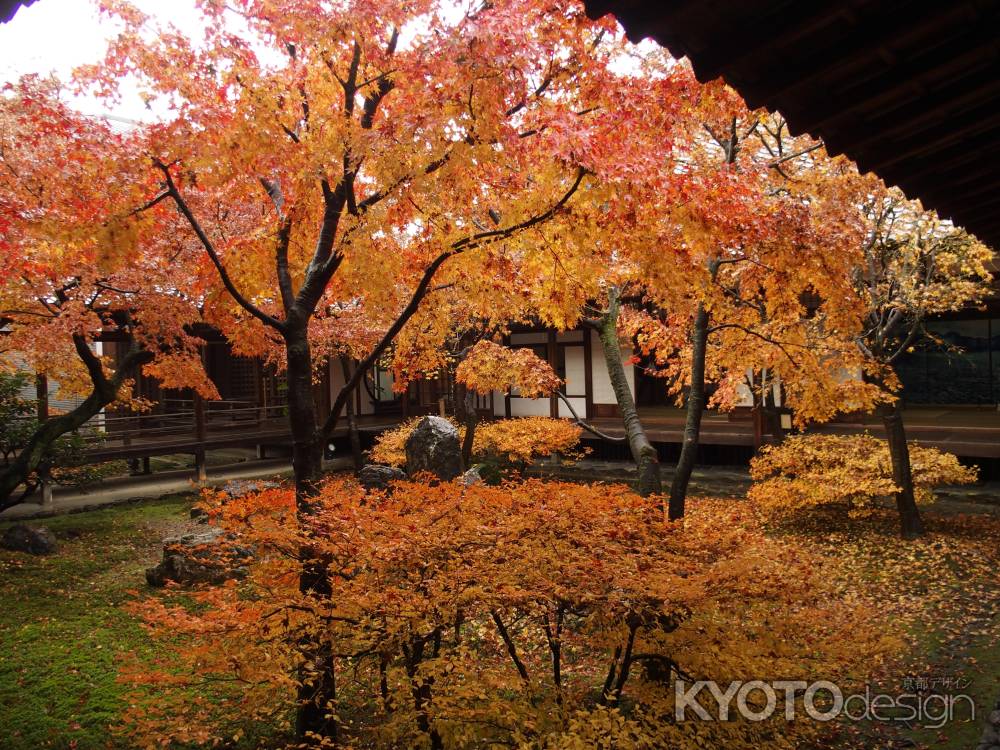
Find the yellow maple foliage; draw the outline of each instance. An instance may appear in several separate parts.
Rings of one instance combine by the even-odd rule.
[[[520,396],[533,399],[548,395],[563,383],[549,364],[540,358],[529,348],[512,349],[485,339],[476,343],[456,368],[456,380],[477,393],[486,394],[496,390],[506,393],[516,387]]]
[[[773,514],[787,514],[818,505],[847,504],[851,517],[860,517],[870,513],[876,500],[893,496],[899,490],[893,480],[890,454],[887,442],[867,434],[846,436],[824,435],[802,435],[789,437],[780,446],[765,446],[751,462],[750,474],[754,482],[747,497],[758,506]],[[920,504],[934,501],[934,487],[945,484],[965,484],[977,481],[977,469],[961,465],[956,456],[933,448],[920,446],[914,443],[909,448],[916,499]]]
[[[771,675],[816,675],[850,685],[893,655],[899,644],[867,609],[839,596],[822,560],[802,544],[766,537],[748,504],[719,501],[696,502],[684,525],[665,523],[657,500],[640,497],[623,485],[596,486],[535,480],[498,486],[401,482],[389,496],[368,496],[350,481],[337,479],[323,487],[311,517],[296,519],[292,492],[274,489],[230,503],[218,495],[206,499],[212,519],[256,550],[256,560],[243,583],[139,600],[132,606],[161,645],[156,664],[127,664],[122,677],[133,687],[126,719],[136,747],[157,747],[163,738],[198,744],[219,743],[241,729],[287,727],[299,682],[316,679],[320,670],[333,669],[338,689],[329,710],[336,716],[338,744],[343,747],[394,748],[795,747],[824,728],[815,722],[786,722],[781,712],[767,721],[663,721],[673,714],[677,676],[724,681]],[[299,590],[300,547],[307,543],[330,567],[330,595]],[[321,645],[332,661],[301,670],[303,639]],[[187,688],[198,684],[202,699],[191,702]]]
[[[536,458],[557,455],[571,460],[582,456],[586,451],[579,446],[582,428],[566,420],[544,417],[522,417],[484,422],[478,426],[474,437],[473,456],[478,461],[492,455],[509,462],[525,464]],[[401,467],[406,465],[405,442],[421,418],[417,417],[406,421],[395,428],[385,431],[379,435],[370,455],[373,462]],[[462,425],[457,427],[460,441],[464,438],[466,427]]]

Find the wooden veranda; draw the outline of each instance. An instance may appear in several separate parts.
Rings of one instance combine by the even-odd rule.
[[[178,454],[194,455],[198,477],[203,479],[205,468],[205,455],[210,450],[239,447],[288,447],[292,441],[286,405],[261,406],[241,401],[208,401],[196,398],[189,401],[172,401],[170,410],[147,414],[99,415],[82,434],[86,444],[87,461],[97,462],[121,459],[148,459],[154,456]],[[395,424],[399,418],[392,416],[366,415],[357,418],[359,432],[375,433]],[[349,432],[345,418],[331,436],[331,440],[342,438]]]
[[[1000,458],[1000,413],[994,408],[906,408],[904,415],[908,438],[927,446],[941,449],[965,458]],[[733,418],[726,414],[707,412],[703,420],[699,441],[704,445],[756,447],[760,439],[750,418]],[[683,440],[684,414],[683,410],[664,407],[639,409],[649,439],[655,443],[678,444]],[[828,434],[854,434],[867,432],[880,437],[885,434],[881,422],[875,415],[861,415],[810,427],[807,431]],[[623,435],[621,418],[613,417],[592,419],[594,426],[611,435]]]

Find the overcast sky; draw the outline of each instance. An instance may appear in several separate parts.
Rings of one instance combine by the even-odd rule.
[[[100,61],[109,40],[117,33],[118,24],[99,16],[95,0],[37,0],[33,5],[19,9],[12,21],[0,25],[0,81],[11,82],[28,73],[53,74],[66,82],[77,65]],[[104,115],[122,119],[148,121],[169,115],[165,107],[154,104],[148,109],[134,87],[127,80],[121,84],[122,100],[118,105],[100,102],[88,97],[75,97],[73,103],[77,109],[88,115]],[[165,24],[171,24],[194,39],[201,38],[201,16],[195,5],[195,0],[131,0],[142,11]],[[468,0],[452,0],[455,15],[459,18]],[[634,62],[626,56],[619,62],[623,72],[633,67]],[[636,48],[639,53],[654,48],[655,44],[647,40]],[[267,50],[258,50],[263,59],[267,59]]]
[[[31,7],[21,7],[10,23],[0,25],[0,81],[10,82],[27,73],[54,74],[66,81],[75,66],[100,60],[107,42],[116,32],[118,26],[108,20],[99,18],[96,5],[92,0],[37,0]],[[189,33],[198,29],[200,16],[193,0],[132,0],[142,11],[171,23]],[[136,94],[124,97],[120,105],[110,106],[87,99],[77,100],[77,107],[88,114],[107,114],[128,119],[147,120],[153,117]]]

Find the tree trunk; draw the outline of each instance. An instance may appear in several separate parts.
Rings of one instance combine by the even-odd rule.
[[[297,511],[300,521],[306,521],[313,511],[312,502],[318,492],[322,468],[323,441],[317,427],[312,381],[312,359],[306,324],[294,324],[290,318],[284,335],[286,344],[289,423],[292,436],[292,459]],[[329,644],[308,637],[302,642],[303,664],[299,671],[298,710],[296,717],[296,732],[300,738],[312,733],[328,738],[336,738],[337,729],[332,703],[335,698],[334,663]],[[298,551],[303,566],[299,579],[299,590],[320,600],[330,597],[332,592],[327,563],[313,546],[306,544]]]
[[[657,451],[648,440],[637,411],[633,396],[629,387],[617,332],[617,326],[619,303],[617,291],[609,292],[609,310],[601,319],[597,330],[604,350],[605,361],[609,377],[623,420],[627,440],[633,459],[637,465],[637,492],[644,497],[662,492],[662,487],[659,461]]]
[[[348,431],[353,463],[355,471],[359,471],[364,465],[364,457],[361,446],[359,430],[354,408],[354,400],[349,398],[345,403],[345,410],[348,427]],[[340,358],[343,373],[346,383],[350,378],[349,360],[345,355]]]
[[[300,512],[307,512],[310,499],[316,495],[322,470],[323,443],[318,433],[312,379],[312,356],[305,323],[294,325],[289,319],[285,339],[286,345],[289,422],[292,439],[292,460],[297,506]]]
[[[13,462],[6,466],[0,474],[0,511],[23,502],[24,496],[13,497],[16,489],[22,484],[28,482],[33,472],[43,466],[46,458],[55,443],[60,437],[81,427],[114,400],[114,396],[106,400],[96,389],[78,406],[68,413],[48,420],[40,424]]]
[[[686,419],[682,446],[675,473],[671,484],[668,515],[671,520],[681,519],[684,515],[687,490],[696,459],[699,443],[701,422],[705,406],[705,370],[708,334],[708,314],[703,305],[699,304],[694,320],[692,332],[692,353],[690,389],[686,406]]]
[[[22,484],[28,482],[31,474],[42,466],[56,441],[64,435],[78,429],[117,399],[119,389],[125,379],[137,367],[151,360],[152,353],[134,349],[127,354],[110,380],[103,373],[99,359],[86,348],[87,344],[80,338],[76,343],[77,351],[90,373],[94,389],[77,407],[65,414],[43,421],[14,460],[0,472],[0,511],[23,502],[24,495],[13,498],[16,489]]]
[[[899,489],[895,497],[900,519],[902,536],[909,540],[923,535],[925,531],[915,499],[912,471],[902,415],[901,403],[898,399],[890,406],[882,406],[879,410],[885,427],[892,465],[893,481]]]
[[[774,393],[775,380],[772,380],[762,395],[762,406],[765,419],[771,439],[770,442],[775,445],[780,445],[784,440],[785,434],[781,422],[781,414],[775,402]]]
[[[462,445],[462,464],[464,468],[468,469],[471,465],[473,451],[475,432],[478,422],[478,417],[475,406],[475,393],[470,389],[466,389],[463,401],[463,407],[464,413],[463,418],[466,430]]]

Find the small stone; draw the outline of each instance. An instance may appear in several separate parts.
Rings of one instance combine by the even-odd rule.
[[[999,708],[992,711],[988,716],[987,721],[994,726],[1000,728],[1000,708]]]
[[[444,418],[435,416],[424,416],[406,439],[405,449],[407,474],[412,477],[421,472],[429,472],[441,480],[450,481],[462,474],[461,450],[458,431],[454,424]]]
[[[478,467],[473,467],[466,471],[461,477],[459,481],[465,486],[468,487],[485,484],[485,481]]]
[[[35,555],[44,555],[51,554],[57,551],[58,545],[54,534],[46,527],[39,527],[17,524],[7,529],[0,540],[0,546],[8,550],[24,552]]]
[[[361,487],[366,491],[390,491],[392,482],[406,479],[406,474],[401,469],[392,466],[376,464],[370,464],[363,467],[358,474],[358,480]]]
[[[1000,744],[1000,733],[990,725],[987,725],[982,734],[980,740],[980,744],[991,745],[995,745]]]

